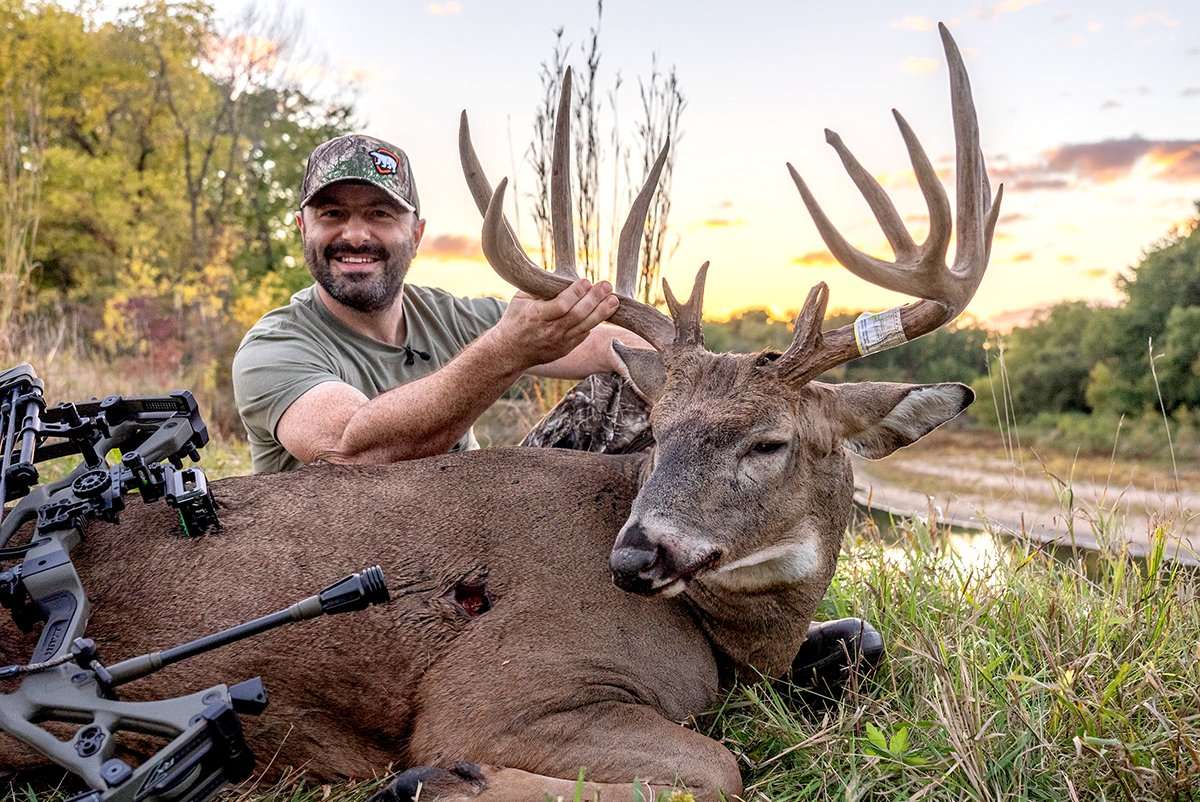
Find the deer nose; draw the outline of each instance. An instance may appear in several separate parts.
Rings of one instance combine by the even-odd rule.
[[[640,524],[635,523],[626,527],[619,537],[616,545],[610,555],[610,567],[614,582],[622,590],[635,593],[648,593],[661,572],[660,558],[661,550],[659,546],[650,542]]]

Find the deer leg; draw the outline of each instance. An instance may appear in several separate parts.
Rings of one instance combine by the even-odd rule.
[[[411,769],[396,777],[388,788],[374,795],[368,802],[512,802],[519,800],[583,800],[587,802],[667,802],[675,794],[696,800],[733,800],[731,796],[712,795],[687,789],[681,784],[670,785],[639,780],[622,784],[560,779],[515,769],[459,763],[452,769],[423,768]]]
[[[453,769],[419,767],[405,772],[370,802],[421,802],[471,800],[478,802],[504,802],[512,800],[575,799],[578,790],[582,799],[609,802],[647,802],[670,798],[673,791],[688,791],[696,801],[733,800],[743,789],[735,757],[716,741],[664,718],[655,710],[645,705],[605,702],[544,716],[492,742],[483,763],[457,763]]]

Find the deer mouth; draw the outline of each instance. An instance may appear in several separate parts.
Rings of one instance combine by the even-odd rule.
[[[649,596],[658,596],[669,598],[677,595],[683,592],[689,583],[700,575],[707,572],[713,568],[720,558],[720,552],[713,552],[687,568],[678,570],[673,576],[656,578],[643,594]]]

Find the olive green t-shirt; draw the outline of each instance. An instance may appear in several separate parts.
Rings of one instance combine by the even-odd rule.
[[[498,322],[506,304],[491,298],[458,298],[442,290],[405,285],[403,292],[403,313],[406,326],[406,342],[401,346],[388,345],[356,332],[337,319],[323,304],[313,285],[294,294],[289,304],[266,313],[245,335],[233,359],[233,382],[236,404],[249,438],[255,473],[288,470],[302,465],[274,437],[279,420],[292,403],[310,389],[324,382],[343,382],[363,392],[369,399],[440,369],[483,332]],[[478,448],[473,432],[469,429],[452,450]]]

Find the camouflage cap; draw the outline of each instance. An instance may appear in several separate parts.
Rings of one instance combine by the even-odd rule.
[[[348,134],[327,141],[317,146],[309,157],[301,187],[301,208],[308,204],[316,194],[326,187],[342,181],[353,181],[367,183],[381,188],[406,209],[420,216],[419,201],[410,164],[404,151],[378,139],[360,134]]]

